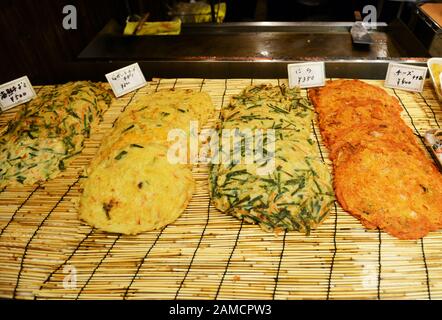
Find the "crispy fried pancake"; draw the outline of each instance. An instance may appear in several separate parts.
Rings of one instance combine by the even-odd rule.
[[[395,144],[397,148],[402,150],[417,157],[426,158],[418,144],[411,129],[404,124],[397,123],[399,124],[378,124],[364,124],[350,128],[340,134],[339,139],[329,147],[329,151],[330,159],[338,161],[342,161],[342,154],[349,150],[354,149],[360,146],[366,146],[381,141],[393,143]]]
[[[420,147],[412,131],[401,118],[400,114],[402,110],[397,100],[381,89],[358,80],[340,80],[328,82],[323,88],[309,90],[309,94],[319,115],[320,131],[329,150],[335,173],[334,185],[338,200],[343,208],[359,218],[367,228],[380,228],[401,239],[416,239],[424,237],[428,232],[442,228],[442,176]]]
[[[319,123],[321,131],[324,135],[327,145],[331,147],[335,142],[339,140],[339,136],[347,131],[351,130],[361,124],[367,125],[371,124],[378,125],[383,125],[391,127],[399,126],[401,123],[398,124],[397,117],[400,116],[396,109],[391,108],[380,101],[375,99],[363,99],[357,98],[353,100],[342,99],[336,100],[340,107],[334,108],[321,113],[321,117]]]
[[[335,167],[335,189],[337,198],[344,209],[361,219],[364,225],[370,228],[378,227],[401,239],[415,239],[423,237],[430,231],[436,230],[442,226],[442,181],[439,173],[433,164],[429,161],[425,162],[399,149],[396,145],[383,142],[368,145],[355,150],[346,162]]]
[[[214,116],[215,112],[210,96],[204,92],[198,92],[188,89],[164,89],[148,95],[130,104],[125,111],[125,113],[133,112],[137,118],[152,119],[162,116],[164,117],[164,113],[176,114],[192,113],[194,119],[199,121],[201,125],[205,123]],[[169,117],[164,120],[169,122]]]
[[[326,86],[309,90],[309,96],[318,112],[327,112],[336,108],[340,108],[339,101],[343,99],[350,101],[357,99],[376,99],[396,110],[401,113],[402,109],[397,99],[391,96],[384,90],[378,87],[371,85],[359,80],[336,80],[334,81],[328,81]]]

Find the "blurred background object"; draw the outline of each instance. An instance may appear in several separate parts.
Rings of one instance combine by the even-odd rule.
[[[440,23],[441,12],[440,1],[422,1],[362,0],[210,0],[202,1],[148,0],[0,0],[0,37],[3,41],[0,56],[3,62],[0,82],[5,82],[27,74],[36,83],[56,83],[79,79],[103,80],[103,74],[133,62],[139,62],[148,75],[163,76],[188,76],[197,77],[252,76],[256,77],[283,74],[287,62],[313,59],[331,61],[335,60],[369,59],[376,60],[424,58],[442,54]],[[354,10],[360,11],[364,19],[366,5],[375,6],[378,28],[370,31],[373,43],[363,48],[353,45],[350,31],[355,21]],[[63,29],[63,9],[67,4],[76,6],[78,30]]]
[[[220,2],[214,3],[212,0],[208,3],[204,1],[188,2],[179,1],[174,4],[171,8],[168,14],[173,20],[178,19],[185,23],[207,23],[211,22],[222,23],[224,20],[226,13],[226,2]]]
[[[379,21],[389,22],[394,19],[402,2],[417,2],[413,0],[221,0],[178,1],[172,0],[123,0],[126,4],[127,10],[130,14],[137,13],[141,15],[148,11],[151,15],[149,21],[166,21],[172,18],[180,18],[183,23],[232,22],[275,21],[354,21],[353,11],[356,6],[361,13],[364,6],[371,5],[377,7],[377,17]]]

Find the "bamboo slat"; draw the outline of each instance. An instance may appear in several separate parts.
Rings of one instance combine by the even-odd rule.
[[[17,188],[6,188],[0,195],[0,297],[26,299],[417,299],[442,299],[442,231],[432,233],[422,240],[412,241],[398,240],[378,230],[368,231],[354,218],[345,212],[336,203],[329,218],[308,237],[295,232],[276,234],[263,232],[259,227],[243,223],[218,211],[210,204],[208,190],[208,165],[194,165],[193,172],[197,185],[195,195],[182,216],[174,223],[161,230],[148,232],[135,236],[124,236],[103,233],[93,229],[77,220],[77,205],[80,194],[79,183],[83,168],[93,157],[102,139],[111,129],[113,122],[133,99],[164,88],[185,88],[204,91],[210,94],[217,110],[228,103],[231,96],[238,93],[247,85],[260,83],[287,84],[287,79],[155,79],[145,87],[114,101],[96,132],[86,143],[84,151],[60,177],[41,185]],[[440,127],[442,123],[442,108],[430,83],[426,83],[424,92],[420,94],[388,89],[389,94],[397,96],[404,108],[403,118],[418,135],[422,135],[427,129]],[[313,123],[313,137],[326,165],[331,166],[317,126]],[[13,117],[16,109],[0,114],[0,127]],[[372,84],[382,86],[382,81],[366,81]],[[36,90],[49,90],[47,86]],[[215,118],[208,125],[214,126]]]

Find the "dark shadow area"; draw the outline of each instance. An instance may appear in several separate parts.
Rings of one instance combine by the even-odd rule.
[[[168,36],[122,36],[127,17],[150,12],[149,21],[164,21],[170,19],[168,14],[176,1],[141,0],[4,0],[0,2],[0,38],[2,42],[0,57],[3,61],[0,84],[27,74],[34,84],[55,83],[79,79],[104,80],[104,73],[131,62],[141,62],[148,76],[199,76],[204,77],[227,76],[246,76],[245,72],[255,73],[255,77],[272,75],[273,70],[280,75],[282,66],[291,61],[309,60],[396,59],[429,57],[428,48],[432,44],[433,34],[420,30],[426,26],[418,21],[413,26],[422,34],[418,38],[410,30],[410,19],[402,21],[395,20],[400,2],[395,1],[319,0],[295,0],[291,1],[275,0],[226,0],[227,9],[224,23],[182,24],[180,35]],[[376,30],[371,31],[375,43],[369,46],[354,46],[349,32],[354,19],[354,10],[363,8],[367,4],[379,6],[382,1],[378,20],[387,22]],[[63,8],[67,5],[74,5],[77,10],[77,30],[67,30],[63,28]],[[408,12],[414,12],[414,4],[407,3]],[[275,70],[272,66],[273,62],[280,64]],[[213,6],[219,1],[209,1]],[[264,67],[262,63],[271,63]]]

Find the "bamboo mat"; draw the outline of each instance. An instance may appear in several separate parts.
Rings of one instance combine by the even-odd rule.
[[[107,134],[118,115],[133,99],[163,88],[188,88],[208,92],[218,110],[247,85],[262,83],[283,84],[288,80],[219,79],[154,79],[149,85],[114,102],[106,113],[97,133],[87,141],[84,151],[61,176],[42,185],[7,189],[0,194],[0,297],[27,299],[284,299],[442,299],[442,232],[433,232],[422,240],[414,241],[398,240],[383,232],[365,230],[357,220],[342,210],[337,203],[328,219],[308,237],[295,232],[276,234],[262,232],[259,227],[247,224],[221,213],[209,204],[208,185],[208,169],[206,165],[194,166],[193,172],[197,182],[196,193],[183,215],[174,223],[159,231],[148,232],[137,236],[123,236],[101,233],[78,221],[76,208],[80,194],[79,189],[80,174],[95,153],[103,136]],[[398,97],[404,107],[403,118],[420,136],[428,129],[440,127],[442,123],[442,110],[430,83],[426,83],[424,92],[420,94],[388,89],[389,93]],[[331,165],[315,124],[313,133],[324,161]],[[4,125],[16,111],[12,110],[0,115],[0,126]],[[381,86],[382,81],[366,81]],[[40,93],[51,87],[39,87]]]

